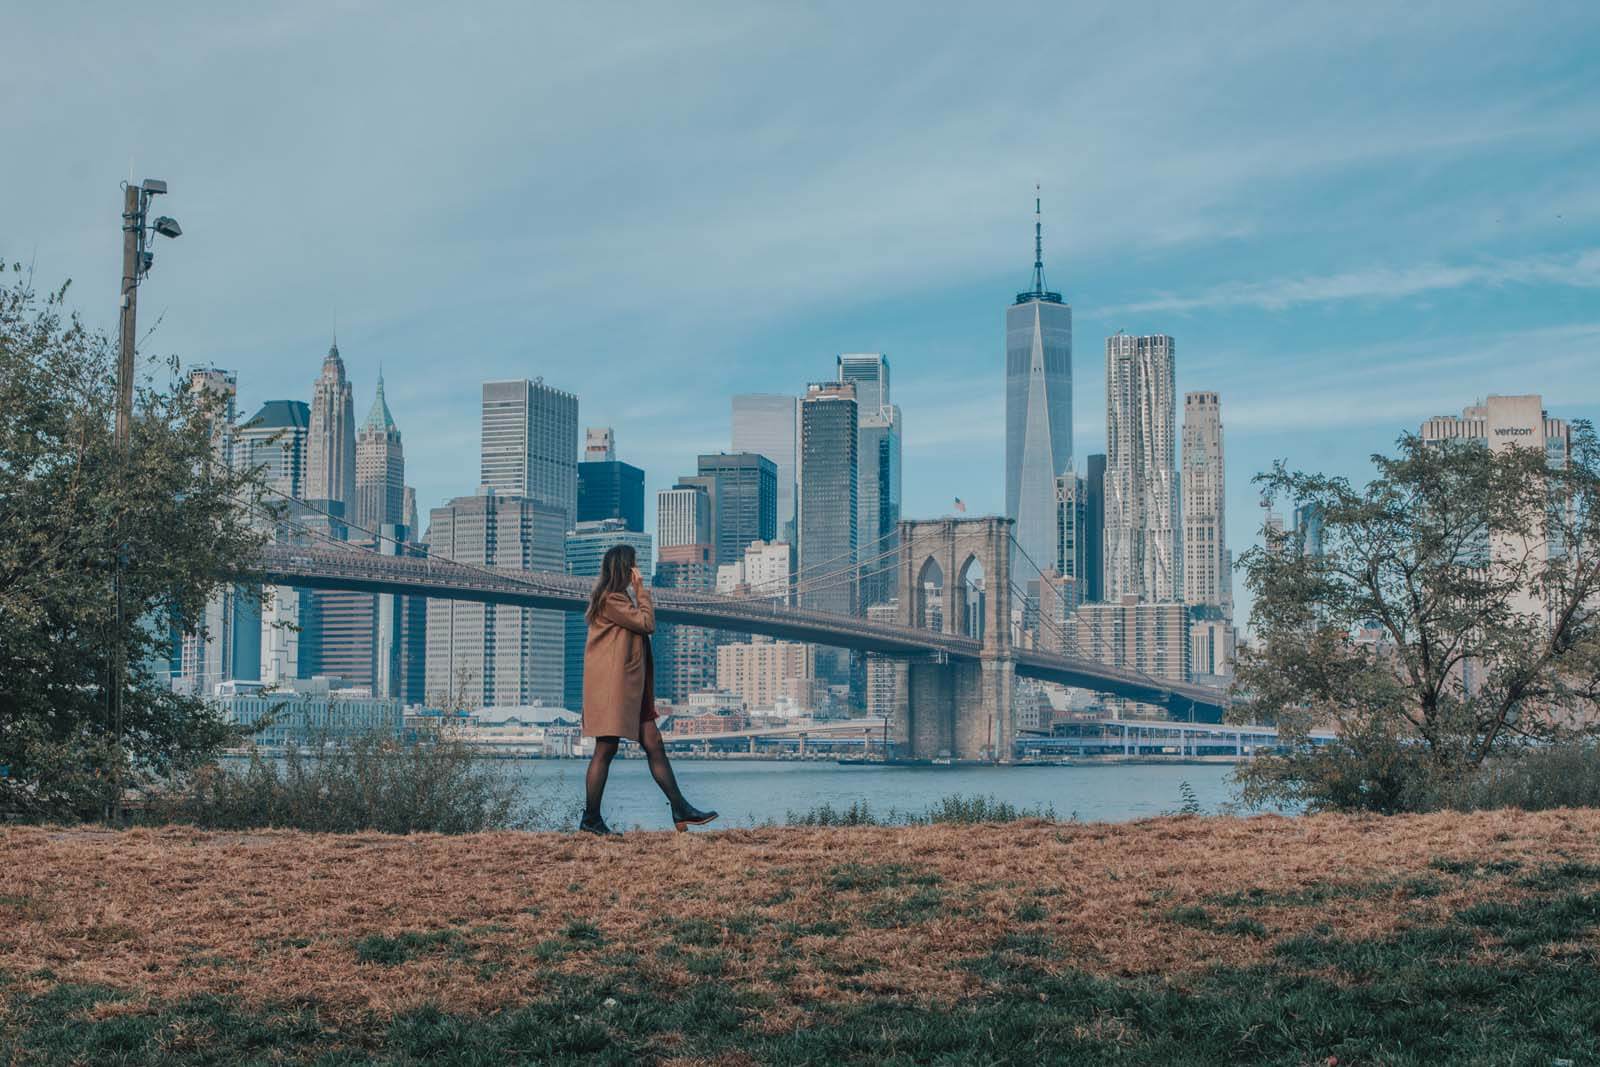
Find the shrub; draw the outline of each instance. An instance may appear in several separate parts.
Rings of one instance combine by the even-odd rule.
[[[1532,811],[1563,807],[1600,807],[1600,743],[1590,742],[1528,749],[1519,753],[1503,755],[1486,763],[1480,770],[1447,796],[1448,806],[1465,810],[1516,808]]]
[[[950,794],[941,798],[920,813],[902,812],[892,808],[881,814],[872,813],[865,801],[854,801],[848,808],[836,809],[826,803],[803,812],[788,811],[785,821],[790,826],[911,826],[915,825],[1004,823],[1028,819],[1057,820],[1053,806],[1045,805],[1022,808],[989,795]]]
[[[549,796],[527,800],[515,782],[476,756],[468,746],[446,736],[402,743],[382,734],[365,736],[334,746],[320,746],[303,751],[291,746],[279,760],[253,749],[244,767],[213,765],[196,774],[185,791],[155,802],[145,814],[146,821],[182,822],[208,829],[284,828],[321,832],[468,833],[494,829],[532,829],[551,824]]]

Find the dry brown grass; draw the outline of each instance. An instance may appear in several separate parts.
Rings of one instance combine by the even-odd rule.
[[[1522,871],[1571,861],[1600,865],[1600,811],[1373,817],[1162,819],[1129,825],[1020,823],[1008,826],[744,830],[688,835],[633,833],[618,841],[557,834],[500,833],[461,837],[322,836],[288,832],[225,834],[173,829],[104,833],[17,828],[0,832],[0,970],[27,984],[102,983],[136,994],[104,1012],[137,1011],[145,999],[223,993],[249,1004],[315,1003],[332,1016],[383,1015],[430,1002],[453,1011],[482,1012],[537,995],[553,975],[621,970],[684,988],[712,969],[734,985],[768,994],[780,1007],[763,1022],[775,1032],[794,1025],[815,1005],[886,995],[949,1003],[977,991],[982,979],[955,962],[1005,948],[1005,935],[1048,937],[1053,948],[1045,964],[1108,977],[1161,973],[1178,981],[1210,965],[1256,963],[1275,941],[1325,924],[1344,937],[1371,937],[1442,919],[1479,900],[1511,900],[1521,893],[1514,878],[1442,876],[1436,861],[1519,864]],[[1251,937],[1173,920],[1173,909],[1203,907],[1221,916],[1224,896],[1253,890],[1272,895],[1249,911],[1268,935]],[[361,962],[357,948],[363,937],[449,931],[399,963]],[[1311,907],[1276,896],[1330,884],[1353,889]],[[1436,896],[1414,895],[1401,886],[1429,878]]]

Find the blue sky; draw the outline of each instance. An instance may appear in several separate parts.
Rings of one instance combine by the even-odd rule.
[[[5,170],[0,256],[34,262],[43,281],[68,277],[89,322],[114,324],[121,178],[163,176],[185,236],[162,246],[140,302],[148,352],[236,369],[245,411],[272,397],[307,398],[334,321],[363,416],[380,360],[423,508],[475,487],[480,380],[538,375],[579,395],[582,423],[615,425],[622,457],[645,468],[651,494],[726,442],[731,393],[796,390],[829,374],[838,351],[887,351],[905,418],[905,513],[941,515],[959,494],[974,513],[1003,507],[1003,309],[1030,278],[1033,183],[1043,185],[1047,280],[1074,305],[1075,452],[1103,450],[1104,337],[1118,328],[1176,336],[1179,388],[1220,391],[1226,431],[1230,542],[1242,551],[1260,521],[1250,477],[1274,461],[1355,475],[1401,431],[1493,392],[1539,392],[1559,417],[1600,415],[1600,17],[1593,3],[1462,3],[1007,5],[838,4],[530,5],[271,4],[238,13],[215,5],[31,6],[9,13],[0,52]]]

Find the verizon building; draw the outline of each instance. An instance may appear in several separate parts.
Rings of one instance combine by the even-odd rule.
[[[1483,403],[1467,407],[1460,417],[1438,416],[1425,420],[1421,428],[1422,439],[1431,442],[1452,440],[1484,442],[1493,452],[1521,446],[1541,450],[1551,467],[1565,467],[1570,446],[1570,428],[1563,420],[1550,418],[1543,408],[1541,395],[1488,396]],[[1526,549],[1517,538],[1491,537],[1489,551],[1492,559],[1515,559],[1524,556]],[[1533,590],[1527,590],[1517,607],[1517,611],[1537,615],[1543,613],[1544,607]],[[1560,554],[1561,547],[1546,543],[1545,553]]]
[[[1570,441],[1570,429],[1563,420],[1548,417],[1542,405],[1542,397],[1536,394],[1516,396],[1489,396],[1483,403],[1465,408],[1461,416],[1435,416],[1422,423],[1421,436],[1426,441],[1455,440],[1474,440],[1486,443],[1493,450],[1498,451],[1511,446],[1535,447],[1543,450],[1551,467],[1565,467]]]

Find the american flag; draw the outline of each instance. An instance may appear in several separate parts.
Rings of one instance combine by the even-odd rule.
[[[967,509],[963,501],[958,496],[954,500],[954,509],[958,512],[965,513]]]

